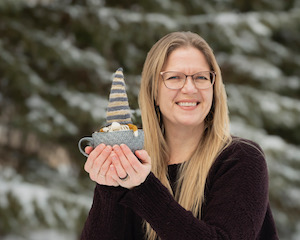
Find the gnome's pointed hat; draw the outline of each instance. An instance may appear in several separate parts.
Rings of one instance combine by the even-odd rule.
[[[132,123],[131,118],[130,109],[126,92],[126,87],[124,79],[123,70],[124,69],[120,68],[115,72],[113,79],[111,90],[109,97],[109,101],[106,114],[107,118],[107,123],[108,125],[112,123],[113,122],[117,122],[121,124],[127,124]]]

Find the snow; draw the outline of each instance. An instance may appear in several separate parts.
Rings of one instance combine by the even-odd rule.
[[[2,240],[29,240],[27,239],[34,240],[75,240],[77,236],[73,233],[60,231],[59,230],[49,229],[40,229],[38,230],[33,231],[30,233],[28,233],[28,235],[23,237],[18,235],[10,235],[3,238]]]
[[[272,98],[271,99],[267,97],[263,98],[265,99],[261,99],[260,104],[261,110],[267,112],[271,113],[275,113],[275,114],[279,113],[280,109],[280,107],[275,100],[274,102]]]
[[[266,37],[271,36],[272,32],[270,28],[269,28],[261,22],[260,21],[259,15],[257,13],[253,13],[248,15],[247,20],[248,25],[257,36],[262,36]]]
[[[77,107],[84,111],[90,113],[95,120],[99,120],[105,118],[106,114],[106,109],[108,102],[107,98],[102,97],[98,95],[89,93],[88,94],[79,92],[77,91],[73,91],[65,90],[62,95],[62,96],[71,108],[72,107]]]
[[[276,93],[270,91],[255,89],[252,87],[239,85],[227,84],[226,89],[228,94],[228,98],[229,110],[235,114],[233,115],[237,115],[245,117],[251,122],[252,126],[258,127],[262,127],[266,124],[270,125],[277,126],[288,128],[299,127],[300,123],[299,119],[300,113],[300,101],[289,97],[279,95]],[[238,116],[233,116],[236,118]]]
[[[5,50],[3,46],[3,43],[0,38],[0,46],[1,54],[0,58],[5,62],[11,65],[12,64],[14,63],[14,58],[11,54],[11,53]]]
[[[32,85],[32,86],[36,87],[40,89],[44,89],[46,88],[46,84],[44,82],[38,75],[31,71],[30,72],[28,75],[29,77],[29,81]]]
[[[221,26],[225,26],[225,25],[229,28],[230,28],[239,24],[239,23],[242,19],[242,15],[234,14],[236,13],[227,12],[223,12],[225,13],[220,13],[215,16],[215,23],[221,25]]]
[[[224,63],[227,62],[236,67],[236,70],[241,73],[250,75],[254,78],[260,81],[262,81],[266,79],[271,79],[269,80],[277,79],[282,77],[282,73],[281,70],[271,63],[264,60],[260,58],[251,57],[251,58],[243,54],[237,54],[239,53],[231,54],[230,55],[219,53],[217,57],[220,63]]]
[[[151,13],[153,14],[147,14],[146,16],[146,20],[151,24],[164,25],[167,29],[172,30],[174,30],[178,28],[178,22],[174,20],[174,19],[162,14],[157,14]]]
[[[49,102],[47,102],[37,94],[35,94],[28,98],[26,102],[26,104],[30,110],[30,111],[27,116],[29,122],[34,122],[36,123],[38,128],[43,132],[47,132],[51,131],[52,127],[46,123],[44,119],[50,118],[53,119],[54,123],[59,126],[60,126],[64,129],[71,134],[76,134],[78,130],[76,126],[71,122],[63,115],[56,110]]]
[[[98,16],[99,22],[103,24],[104,23],[108,25],[110,29],[112,29],[114,31],[118,31],[120,27],[120,25],[112,13],[113,13],[112,9],[106,8],[99,8],[98,11]]]
[[[39,4],[42,5],[48,5],[53,3],[57,1],[58,0],[25,0],[23,1],[27,2],[28,6],[33,7],[34,7]]]
[[[300,163],[300,151],[299,147],[288,143],[284,141],[281,137],[274,135],[268,135],[265,130],[254,127],[249,125],[245,123],[234,119],[231,123],[231,131],[233,135],[242,136],[246,137],[259,143],[263,149],[272,159],[274,154],[279,156],[284,155],[284,159],[278,160],[275,163],[285,165],[286,169],[290,169],[292,171],[283,171],[288,179],[290,175],[291,176],[296,176],[300,182],[300,175],[297,173],[298,169],[293,170],[293,168],[289,165],[293,162]],[[289,174],[293,171],[295,171],[295,174]],[[283,169],[279,169],[280,172]]]
[[[62,221],[66,225],[66,229],[74,229],[74,225],[75,221],[67,221],[71,218],[75,219],[79,217],[80,210],[84,209],[86,212],[89,208],[91,203],[91,198],[84,195],[74,194],[58,188],[61,186],[53,187],[49,187],[27,182],[26,183],[14,169],[1,167],[0,170],[0,206],[5,208],[9,207],[9,203],[7,197],[9,194],[17,200],[21,206],[20,215],[21,213],[23,219],[28,219],[27,226],[33,228],[39,225],[39,220],[36,215],[36,210],[42,211],[46,221],[49,226],[57,226],[57,215]],[[75,207],[66,207],[68,204]]]

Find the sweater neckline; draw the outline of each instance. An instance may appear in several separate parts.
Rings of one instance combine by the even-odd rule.
[[[171,186],[173,192],[175,195],[176,188],[177,178],[179,166],[183,164],[181,163],[177,163],[179,164],[172,164],[168,165],[168,174],[169,182]]]
[[[168,167],[169,168],[177,167],[182,165],[184,163],[175,163],[173,164],[169,164]]]

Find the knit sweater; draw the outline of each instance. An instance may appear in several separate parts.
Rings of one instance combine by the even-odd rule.
[[[211,168],[206,182],[205,193],[205,200],[202,207],[201,220],[195,218],[191,212],[184,209],[154,175],[150,173],[144,183],[130,190],[120,187],[110,187],[97,184],[95,189],[93,203],[81,235],[81,240],[140,240],[145,239],[142,224],[142,218],[149,222],[162,240],[214,240],[227,239],[233,240],[278,239],[277,232],[270,208],[268,196],[268,173],[265,158],[258,145],[247,140],[234,140],[232,144],[220,153]],[[169,171],[171,186],[175,185],[179,164],[169,166]]]

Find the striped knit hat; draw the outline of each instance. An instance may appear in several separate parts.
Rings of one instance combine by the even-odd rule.
[[[123,70],[124,69],[120,68],[115,72],[114,76],[109,97],[109,101],[106,114],[107,118],[107,124],[111,124],[113,122],[117,122],[121,124],[127,124],[132,123],[131,120],[130,109],[127,96],[125,87],[126,87],[124,79]]]

